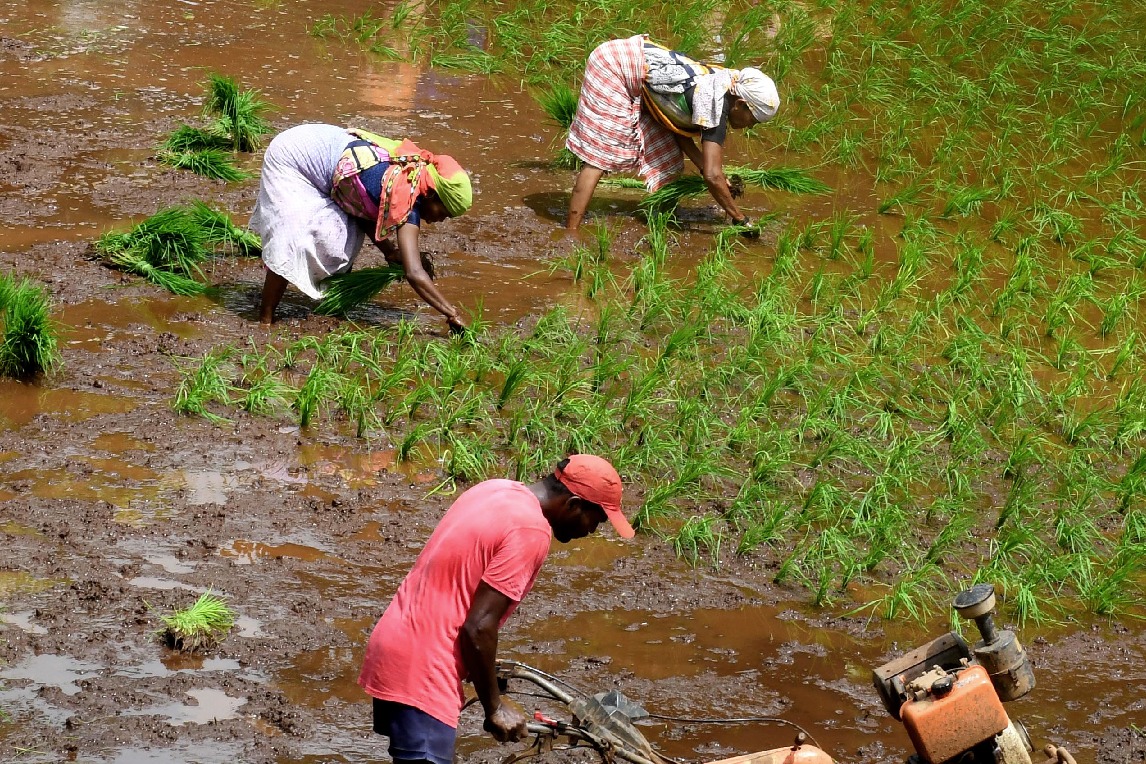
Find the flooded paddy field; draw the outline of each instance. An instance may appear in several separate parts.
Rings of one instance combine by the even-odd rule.
[[[498,332],[529,331],[556,307],[596,327],[602,301],[571,277],[569,244],[559,237],[573,175],[550,167],[557,135],[523,78],[430,66],[421,54],[388,61],[353,40],[311,34],[324,18],[360,18],[367,6],[350,1],[0,2],[0,268],[44,282],[55,306],[63,365],[32,383],[0,379],[0,760],[23,762],[360,762],[386,758],[356,679],[369,631],[463,479],[429,443],[403,459],[401,423],[366,440],[334,414],[305,429],[289,410],[267,417],[212,403],[221,423],[172,411],[176,390],[201,358],[223,344],[255,353],[343,331],[348,322],[313,314],[313,303],[290,289],[273,329],[255,320],[263,272],[258,261],[223,257],[206,267],[210,295],[182,298],[98,263],[88,246],[100,234],[191,199],[205,199],[244,224],[253,206],[258,179],[225,184],[159,165],[155,149],[177,125],[200,119],[205,74],[220,70],[263,93],[276,131],[301,122],[358,124],[451,153],[474,174],[476,201],[468,215],[427,228],[423,246],[436,255],[441,291]],[[823,117],[837,131],[809,156],[799,119],[729,139],[729,163],[804,166],[834,189],[822,197],[749,190],[743,206],[753,216],[776,214],[760,238],[732,254],[735,276],[758,295],[761,274],[793,274],[773,295],[809,346],[776,345],[808,356],[809,374],[782,388],[772,409],[792,407],[807,417],[766,432],[750,470],[767,489],[759,498],[829,515],[875,491],[850,479],[869,470],[844,450],[884,422],[896,436],[871,441],[889,453],[911,435],[898,420],[913,399],[888,393],[855,421],[831,431],[840,398],[825,394],[817,417],[810,409],[833,351],[880,370],[901,349],[904,366],[1011,367],[1031,357],[1015,388],[1039,402],[1003,418],[977,451],[952,421],[927,420],[920,432],[951,427],[938,458],[909,478],[887,466],[873,473],[895,477],[894,505],[913,492],[941,518],[964,506],[985,519],[922,572],[946,574],[919,620],[873,607],[898,579],[888,571],[850,578],[848,545],[809,560],[816,537],[786,524],[754,548],[745,526],[687,524],[729,504],[716,496],[743,476],[689,485],[674,514],[653,512],[659,484],[633,462],[629,495],[646,531],[624,544],[609,533],[553,549],[534,592],[502,632],[501,652],[592,691],[617,687],[658,715],[691,719],[781,717],[804,728],[838,762],[902,761],[911,750],[904,728],[886,714],[870,681],[870,669],[950,628],[945,604],[1011,536],[994,535],[1001,505],[1068,530],[1089,512],[1104,540],[1117,538],[1142,511],[1131,482],[1143,435],[1086,413],[1140,404],[1123,386],[1143,370],[1138,302],[1110,285],[1139,283],[1142,233],[1133,223],[1143,154],[1139,133],[1095,147],[1080,132],[1071,159],[1044,172],[1091,174],[1099,206],[1077,207],[1048,192],[1039,217],[1051,242],[1040,251],[1009,211],[1038,206],[1021,193],[974,196],[993,184],[978,168],[916,188],[906,160],[877,174],[873,158],[912,137],[889,127],[865,155],[846,124],[832,122],[794,76],[781,91],[804,120]],[[1141,624],[1142,568],[1131,565],[1117,591],[1092,591],[1091,605],[1002,612],[1029,651],[1039,686],[1032,695],[1007,706],[1036,742],[1064,744],[1082,764],[1146,761],[1146,635]],[[790,743],[794,730],[768,723],[718,724],[654,720],[640,728],[665,756],[708,761]],[[208,591],[222,594],[239,615],[231,636],[205,655],[180,655],[159,644],[159,615]],[[638,191],[601,187],[591,213],[609,227],[609,273],[620,283],[650,258]],[[687,281],[711,256],[722,218],[705,196],[681,210],[663,273]],[[399,284],[351,316],[354,326],[381,333],[412,320],[423,342],[448,344],[443,324]],[[783,2],[775,9],[808,37],[806,64],[836,61],[824,40],[828,3],[799,15]],[[458,761],[498,762],[509,752],[480,731],[480,714],[462,714]],[[999,351],[958,316],[1005,297],[1034,318],[1004,304],[978,323],[990,337],[1023,338]],[[1009,591],[1043,595],[1062,585],[1001,563]],[[1092,466],[1098,478],[1060,486],[1045,463]],[[870,306],[896,303],[906,294],[920,301],[897,324]],[[953,373],[953,420],[974,414],[971,397]],[[1109,114],[1131,126],[1143,102],[1128,98]],[[935,232],[922,230],[926,194],[935,193]],[[1022,493],[1047,489],[1077,514]],[[938,135],[920,138],[936,156],[953,151]],[[924,351],[908,351],[903,336],[925,336]],[[258,172],[257,153],[241,156],[243,169]],[[1085,559],[1106,571],[1115,565],[1097,553]],[[904,241],[930,253],[914,264]],[[365,251],[360,263],[380,265],[379,253]],[[891,216],[876,210],[900,192]],[[972,465],[960,479],[946,464]]]

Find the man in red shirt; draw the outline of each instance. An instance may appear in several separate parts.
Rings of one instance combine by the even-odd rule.
[[[485,712],[484,728],[501,742],[518,740],[525,734],[527,718],[520,706],[499,694],[495,666],[499,629],[532,587],[554,537],[562,543],[591,534],[607,518],[623,538],[633,538],[634,532],[621,510],[622,483],[616,471],[604,458],[578,454],[559,463],[552,474],[531,485],[505,479],[483,481],[463,493],[444,515],[371,634],[358,684],[373,698],[374,730],[390,738],[389,752],[394,762],[451,764],[459,714],[464,702],[463,680],[470,679]]]

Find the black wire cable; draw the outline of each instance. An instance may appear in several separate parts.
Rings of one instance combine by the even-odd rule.
[[[681,723],[704,724],[764,723],[770,723],[784,725],[792,727],[804,734],[812,745],[820,747],[812,735],[799,725],[786,719],[775,717],[713,718],[698,718],[678,717],[651,713],[647,713],[648,718]]]

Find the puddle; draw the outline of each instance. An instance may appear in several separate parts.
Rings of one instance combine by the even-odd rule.
[[[80,478],[61,471],[49,475],[41,470],[31,469],[11,473],[6,477],[13,482],[26,482],[28,492],[39,498],[64,500],[68,499],[91,502],[106,502],[117,508],[128,509],[142,504],[157,503],[161,492],[161,487],[158,483],[135,485],[125,483],[121,473],[97,471]],[[156,476],[152,471],[120,463],[111,466],[115,469],[134,474]]]
[[[66,579],[45,579],[37,578],[25,572],[0,570],[0,596],[6,597],[18,594],[33,594],[48,590],[59,583],[63,583]]]
[[[161,567],[165,572],[176,575],[190,573],[195,570],[195,566],[181,562],[178,558],[171,554],[145,554],[144,557],[147,563]]]
[[[101,415],[126,413],[135,409],[140,402],[124,397],[58,388],[48,389],[7,379],[0,379],[0,427],[17,428],[28,424],[37,416],[42,414],[71,422],[79,422]]]
[[[207,658],[200,655],[169,651],[161,660],[147,662],[139,665],[121,668],[114,671],[114,675],[137,679],[166,677],[178,673],[225,671],[237,671],[241,669],[241,665],[237,660],[224,658]]]
[[[265,559],[290,558],[313,562],[326,558],[327,554],[321,550],[301,544],[289,543],[273,545],[245,540],[237,539],[229,542],[219,549],[218,554],[231,559],[235,564],[242,565],[253,564]]]
[[[348,488],[355,489],[376,485],[378,475],[388,472],[396,472],[417,483],[440,479],[436,473],[427,473],[425,467],[412,461],[398,462],[395,449],[361,452],[334,445],[311,443],[304,443],[298,449],[298,462],[311,477],[338,475]]]
[[[0,533],[13,536],[33,536],[42,537],[43,534],[37,529],[14,522],[7,521],[5,522],[0,522]],[[19,494],[4,491],[0,491],[0,501],[4,501],[7,498],[13,498]]]
[[[92,764],[171,764],[175,762],[184,762],[198,764],[232,764],[243,760],[243,746],[235,743],[212,741],[208,743],[195,743],[179,741],[169,746],[150,748],[118,748],[107,758],[92,758],[85,756],[83,760]]]
[[[188,724],[205,724],[239,718],[238,709],[247,703],[247,699],[228,696],[224,691],[208,688],[188,690],[186,695],[195,700],[197,704],[187,704],[176,702],[139,709],[127,709],[120,712],[126,716],[157,716],[164,717],[171,726],[182,726]]]
[[[32,612],[7,612],[0,610],[0,622],[14,626],[27,633],[41,635],[49,633],[46,628],[33,623],[32,619],[36,615]]]
[[[133,586],[141,588],[165,590],[184,589],[199,593],[205,593],[208,588],[189,585],[178,581],[150,576],[137,576],[127,581],[127,584]]]
[[[176,318],[181,314],[200,312],[211,307],[210,301],[204,298],[169,296],[136,298],[115,303],[92,299],[77,304],[63,306],[56,319],[64,327],[63,340],[68,345],[93,352],[99,352],[103,344],[133,338],[145,338],[153,342],[157,334],[170,333],[182,339],[190,339],[202,333],[202,327],[195,323]]]
[[[0,678],[7,680],[28,680],[39,686],[59,688],[64,694],[71,696],[82,692],[75,682],[83,679],[97,676],[105,668],[97,664],[79,660],[65,655],[42,654],[32,656],[9,668],[0,669]]]
[[[154,446],[141,440],[126,432],[109,432],[100,434],[92,441],[91,445],[94,449],[115,454],[121,454],[131,451],[146,451],[150,452],[155,450]]]
[[[174,479],[183,483],[186,503],[193,506],[210,504],[225,505],[228,499],[228,494],[240,484],[235,474],[211,470],[179,470],[172,474]]]

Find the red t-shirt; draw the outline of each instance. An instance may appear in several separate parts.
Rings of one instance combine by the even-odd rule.
[[[460,652],[459,632],[467,616],[479,582],[483,581],[515,602],[506,614],[507,618],[532,587],[549,549],[552,531],[534,494],[523,483],[500,479],[481,482],[463,493],[446,512],[371,634],[358,684],[371,696],[415,707],[455,728],[464,699],[462,684],[467,675]]]

